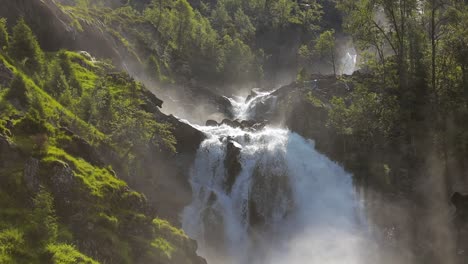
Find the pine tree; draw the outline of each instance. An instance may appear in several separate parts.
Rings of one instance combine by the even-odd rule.
[[[56,98],[59,98],[61,94],[70,89],[67,79],[62,69],[58,63],[54,63],[51,67],[50,72],[52,73],[51,74],[47,81],[45,85],[45,90],[50,94]]]
[[[23,63],[26,71],[30,73],[42,73],[43,67],[44,54],[40,47],[38,42],[32,31],[23,19],[20,19],[14,27],[9,48],[9,53],[12,58],[17,60]]]
[[[18,100],[18,101],[21,105],[25,106],[29,104],[29,99],[27,95],[27,90],[26,85],[21,75],[16,75],[11,82],[9,90],[6,96],[7,99],[12,100]]]

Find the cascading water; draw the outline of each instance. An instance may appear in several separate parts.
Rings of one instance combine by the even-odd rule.
[[[361,206],[353,188],[351,176],[339,166],[315,150],[313,142],[287,130],[278,128],[268,127],[255,131],[223,125],[219,126],[195,126],[207,135],[207,139],[200,145],[191,174],[191,184],[193,191],[193,202],[183,210],[182,219],[183,227],[187,234],[199,242],[199,254],[207,259],[208,263],[221,264],[242,264],[265,263],[271,264],[340,263],[358,264],[372,261],[366,252],[373,252],[369,248],[370,244],[365,231],[366,227]],[[264,101],[272,95],[261,93],[246,102],[240,98],[232,103],[237,118],[248,119],[256,103]]]

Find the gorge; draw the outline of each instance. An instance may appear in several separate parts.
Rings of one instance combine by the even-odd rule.
[[[467,264],[468,253],[468,2],[456,0],[19,0],[0,0],[0,264],[344,264]]]

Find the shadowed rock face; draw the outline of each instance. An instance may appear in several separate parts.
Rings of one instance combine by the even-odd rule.
[[[455,217],[453,219],[456,230],[455,229],[456,235],[456,248],[459,255],[466,258],[468,255],[468,199],[468,195],[459,193],[460,192],[456,192],[451,196],[450,200],[456,209],[455,213]]]
[[[231,192],[233,184],[235,183],[237,177],[242,170],[242,166],[239,159],[240,159],[241,147],[238,143],[230,139],[227,144],[226,155],[224,162],[224,165],[226,169],[225,186],[227,193]]]
[[[219,124],[214,120],[207,120],[205,125],[208,126],[219,126]]]
[[[254,171],[252,188],[249,203],[249,222],[251,227],[256,228],[268,228],[267,221],[273,219],[278,220],[286,218],[293,209],[293,195],[287,172],[271,168],[262,168],[262,165],[258,165]],[[278,207],[282,207],[283,210],[278,210]]]

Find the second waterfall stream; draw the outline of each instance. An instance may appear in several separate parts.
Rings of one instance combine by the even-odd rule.
[[[305,264],[344,263],[349,264],[378,263],[372,249],[374,245],[369,237],[364,211],[353,186],[351,176],[344,169],[315,150],[314,142],[282,128],[266,127],[255,130],[236,128],[227,125],[213,126],[193,126],[207,134],[207,139],[201,144],[191,171],[192,203],[185,208],[182,214],[183,228],[187,234],[198,242],[199,249],[198,253],[207,260],[209,264]],[[236,118],[248,120],[255,108],[255,104],[268,100],[273,101],[269,93],[261,93],[247,101],[243,98],[231,100]]]

